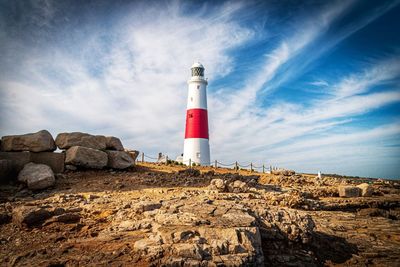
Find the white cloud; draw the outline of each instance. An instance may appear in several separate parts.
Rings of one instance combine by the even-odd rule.
[[[112,34],[107,41],[102,40],[104,33],[95,25],[84,25],[87,36],[76,35],[80,38],[75,44],[67,46],[51,46],[39,52],[25,47],[25,54],[18,77],[12,80],[3,77],[0,82],[0,93],[3,100],[1,116],[1,133],[6,134],[31,131],[46,127],[54,133],[77,130],[121,136],[128,146],[154,153],[158,151],[177,153],[181,150],[184,127],[187,86],[186,81],[189,76],[189,69],[194,60],[199,60],[205,65],[208,77],[216,79],[229,73],[232,59],[228,54],[229,50],[243,44],[253,36],[253,31],[239,25],[233,18],[234,14],[243,8],[243,4],[224,5],[205,14],[204,10],[191,16],[184,16],[180,9],[180,5],[173,3],[165,9],[137,5],[113,25]],[[102,52],[102,46],[110,46],[109,53]],[[93,71],[100,71],[100,74],[93,75]],[[97,55],[102,58],[93,58],[93,54]],[[102,64],[96,64],[98,59]],[[94,69],[101,66],[101,70]]]

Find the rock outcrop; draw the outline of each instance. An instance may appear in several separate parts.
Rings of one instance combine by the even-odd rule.
[[[372,186],[366,183],[364,183],[357,185],[358,189],[359,187],[361,191],[361,196],[364,197],[368,197],[372,196],[373,192],[373,190]]]
[[[1,150],[9,152],[10,151],[29,151],[33,152],[54,151],[56,148],[56,146],[53,138],[49,132],[45,130],[38,131],[40,132],[19,135],[3,136],[1,140]]]
[[[43,164],[27,163],[24,167],[18,176],[18,180],[27,184],[28,188],[32,190],[38,190],[47,188],[54,185],[55,181],[54,173],[49,166]]]
[[[88,168],[100,169],[107,166],[108,158],[107,153],[102,151],[90,148],[79,146],[73,146],[66,151],[65,163],[77,166]]]
[[[361,190],[359,187],[355,186],[339,186],[338,188],[339,196],[342,197],[346,197],[348,198],[353,197],[357,197],[361,196]]]

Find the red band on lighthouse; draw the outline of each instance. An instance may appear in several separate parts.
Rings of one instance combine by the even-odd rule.
[[[203,138],[207,139],[209,138],[208,131],[208,119],[207,110],[203,109],[191,109],[187,110],[186,122],[185,139],[188,138]]]

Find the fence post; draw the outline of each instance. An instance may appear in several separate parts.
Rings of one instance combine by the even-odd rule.
[[[253,170],[253,165],[254,164],[250,163],[250,172],[254,171]]]
[[[238,172],[238,162],[236,160],[235,165],[235,171]]]
[[[192,168],[191,159],[190,157],[189,159],[189,168],[191,169]]]
[[[144,161],[144,152],[142,152],[142,164]]]
[[[217,160],[215,160],[215,168],[217,168],[218,167],[217,162]]]
[[[264,163],[262,167],[263,173],[265,173],[265,168]]]

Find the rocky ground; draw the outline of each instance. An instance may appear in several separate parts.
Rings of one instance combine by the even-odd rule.
[[[400,184],[394,181],[329,178],[318,179],[313,176],[288,173],[264,174],[241,171],[239,175],[232,170],[205,168],[186,170],[179,166],[167,166],[140,162],[136,167],[126,171],[104,170],[91,171],[87,170],[69,171],[57,175],[54,187],[40,191],[32,191],[17,183],[0,186],[0,266],[7,266],[231,266],[301,266],[344,265],[367,266],[400,266]],[[338,186],[359,184],[369,182],[372,196],[366,197],[340,198],[338,191]]]

